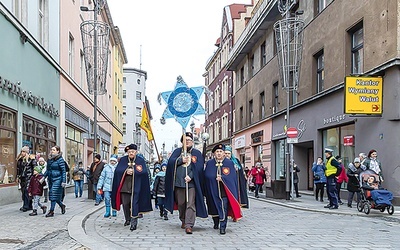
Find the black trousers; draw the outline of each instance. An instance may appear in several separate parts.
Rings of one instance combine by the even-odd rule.
[[[129,221],[131,218],[131,194],[129,193],[122,193],[121,191],[121,198],[124,215],[126,221]]]

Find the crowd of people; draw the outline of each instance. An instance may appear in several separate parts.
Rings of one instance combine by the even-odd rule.
[[[340,191],[343,183],[347,183],[347,189],[348,193],[347,206],[352,208],[353,201],[355,196],[356,202],[359,202],[361,198],[361,188],[363,188],[363,184],[369,185],[366,180],[365,184],[359,177],[362,172],[366,170],[371,170],[379,176],[378,182],[381,183],[384,181],[382,171],[381,163],[377,158],[377,151],[373,149],[369,151],[368,155],[361,153],[348,165],[347,169],[343,166],[341,157],[339,156],[333,157],[333,149],[326,148],[325,151],[326,162],[324,163],[321,157],[317,158],[316,162],[313,163],[312,170],[314,176],[315,192],[315,197],[316,201],[323,202],[324,192],[324,188],[326,187],[329,203],[323,207],[331,209],[338,209],[339,205],[343,205],[340,195]]]

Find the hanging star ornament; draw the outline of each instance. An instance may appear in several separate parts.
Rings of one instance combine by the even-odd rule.
[[[174,90],[160,93],[161,96],[167,105],[167,106],[162,116],[163,119],[174,118],[184,129],[188,126],[189,121],[192,116],[205,114],[205,110],[199,102],[201,96],[204,91],[204,87],[195,87],[189,88],[181,76],[178,76],[176,85]]]

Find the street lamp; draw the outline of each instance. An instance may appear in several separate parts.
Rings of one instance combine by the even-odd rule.
[[[94,11],[94,20],[83,21],[80,26],[81,32],[83,49],[89,94],[93,94],[94,111],[93,124],[93,139],[94,144],[93,159],[97,153],[97,95],[102,95],[106,93],[106,77],[108,62],[108,57],[109,35],[110,30],[108,24],[97,20],[97,15],[99,15],[101,10],[105,3],[103,0],[94,0],[94,9],[90,10],[84,6],[79,7],[81,11]],[[88,195],[90,199],[93,194],[93,185],[88,185]]]
[[[303,14],[302,10],[297,12],[293,18],[291,15],[291,9],[296,4],[297,0],[278,0],[278,8],[282,16],[286,15],[285,19],[280,20],[275,23],[274,26],[276,41],[278,51],[277,53],[279,65],[279,70],[281,81],[286,92],[287,99],[286,112],[286,131],[290,126],[290,118],[289,113],[290,99],[290,95],[297,92],[299,80],[302,55],[303,32],[304,25],[304,21],[299,18],[299,15]],[[291,172],[291,165],[293,165],[293,143],[288,143],[287,139],[285,148],[286,162],[286,196],[289,201],[291,192],[292,199],[294,199],[293,188],[293,175]]]
[[[203,157],[205,160],[206,154],[206,144],[209,138],[210,137],[208,133],[204,132],[204,134],[203,132],[201,136],[203,143]]]

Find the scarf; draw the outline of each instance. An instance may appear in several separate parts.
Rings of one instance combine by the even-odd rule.
[[[229,151],[231,153],[231,157],[230,160],[233,161],[234,165],[236,165],[238,169],[241,169],[242,167],[238,159],[233,155],[232,151],[232,147],[228,145],[228,146],[225,147],[225,151]]]

